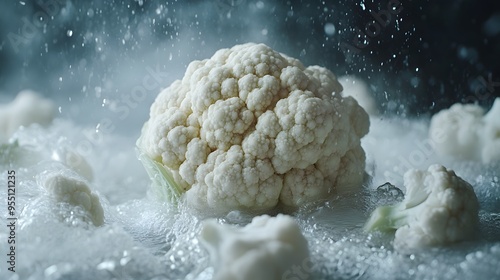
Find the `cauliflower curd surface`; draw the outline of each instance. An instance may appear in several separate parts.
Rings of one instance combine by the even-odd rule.
[[[151,159],[172,173],[174,180],[186,194],[188,204],[200,208],[211,208],[224,210],[245,209],[259,210],[271,208],[279,204],[293,207],[324,197],[333,191],[345,191],[361,186],[364,177],[365,155],[359,139],[368,133],[369,117],[353,98],[341,96],[342,87],[332,72],[325,68],[317,66],[304,67],[300,61],[280,53],[263,44],[248,43],[217,51],[211,58],[190,63],[183,78],[175,81],[160,93],[151,107],[149,120],[145,123],[138,144],[139,149]]]

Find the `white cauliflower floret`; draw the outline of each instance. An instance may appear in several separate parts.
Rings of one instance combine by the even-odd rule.
[[[0,105],[0,142],[9,138],[20,126],[27,126],[31,124],[36,123],[43,125],[47,125],[51,123],[55,115],[55,106],[53,102],[40,96],[34,92],[25,90],[19,93],[15,99],[10,104],[4,105]]]
[[[369,121],[366,113],[352,97],[343,98],[340,94],[342,87],[330,71],[318,66],[305,67],[297,60],[281,54],[262,44],[249,43],[217,51],[212,58],[190,63],[183,79],[174,83],[160,93],[151,107],[150,118],[144,125],[138,144],[141,153],[148,158],[146,165],[156,170],[160,169],[162,176],[167,176],[169,182],[176,182],[174,189],[185,192],[189,204],[201,209],[210,208],[217,211],[227,211],[239,209],[264,210],[280,204],[293,207],[325,197],[335,190],[346,191],[360,186],[364,177],[365,155],[360,145],[360,139],[368,132]]]
[[[361,79],[355,76],[351,75],[346,75],[338,78],[339,83],[343,86],[342,96],[352,96],[366,112],[370,115],[378,115],[379,112],[374,97],[373,97],[367,84]]]
[[[276,218],[267,215],[255,217],[250,224],[242,228],[218,224],[216,220],[206,221],[203,226],[200,238],[202,243],[208,250],[216,270],[214,279],[221,280],[252,280],[256,279],[267,280],[282,279],[286,272],[292,270],[294,266],[298,266],[308,259],[309,255],[307,242],[299,227],[292,217],[279,214]]]
[[[84,157],[77,152],[72,150],[68,148],[60,148],[55,150],[54,150],[51,156],[51,159],[56,161],[61,162],[77,173],[82,176],[91,182],[94,178],[93,170],[91,166]]]
[[[56,175],[51,175],[44,181],[44,187],[57,202],[62,202],[70,204],[74,206],[80,207],[87,212],[89,217],[94,225],[99,226],[104,223],[104,218],[103,209],[97,195],[91,191],[87,184],[83,181],[60,174],[54,174]]]
[[[432,145],[439,155],[444,156],[450,156],[465,160],[474,160],[489,163],[500,159],[500,98],[497,98],[491,110],[485,115],[485,111],[479,105],[473,104],[455,104],[448,109],[440,112],[433,116],[431,121],[429,133]]]
[[[393,206],[381,206],[374,211],[365,226],[365,230],[379,230],[383,231],[396,230],[394,244],[396,248],[415,248],[444,245],[468,239],[472,237],[477,228],[479,219],[478,217],[479,205],[477,198],[471,185],[459,177],[451,170],[439,165],[431,165],[426,172],[413,169],[406,172],[404,176],[404,184],[406,188],[406,195],[402,202]]]

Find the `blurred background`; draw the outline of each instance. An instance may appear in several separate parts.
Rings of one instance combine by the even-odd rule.
[[[386,114],[409,117],[429,115],[456,102],[478,102],[486,107],[491,106],[495,96],[500,96],[500,10],[496,1],[454,0],[432,1],[391,0],[373,1],[302,1],[296,0],[280,1],[258,0],[172,1],[129,0],[113,1],[39,0],[4,1],[0,13],[0,102],[9,102],[20,90],[31,89],[58,101],[61,116],[74,118],[84,123],[97,124],[104,116],[112,120],[118,131],[125,131],[132,126],[139,127],[147,118],[150,105],[160,90],[182,76],[188,63],[195,59],[209,58],[217,49],[247,42],[262,42],[291,56],[299,58],[307,65],[317,64],[328,68],[338,75],[353,74],[365,80]]]

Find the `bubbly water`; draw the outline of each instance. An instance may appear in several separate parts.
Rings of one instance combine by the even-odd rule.
[[[81,208],[54,202],[40,183],[40,176],[48,172],[68,172],[67,166],[49,159],[53,149],[74,148],[87,139],[84,132],[90,129],[67,120],[57,119],[51,127],[45,129],[35,125],[21,130],[15,135],[21,146],[37,151],[42,161],[33,165],[29,158],[1,165],[2,178],[6,178],[6,170],[17,170],[16,195],[18,210],[16,274],[7,273],[5,263],[1,264],[2,279],[79,279],[212,279],[213,271],[207,253],[200,245],[197,238],[200,228],[200,217],[182,206],[174,207],[166,205],[147,194],[149,180],[137,158],[134,146],[135,139],[116,135],[108,135],[106,140],[92,142],[92,148],[83,155],[93,167],[94,180],[90,185],[99,195],[104,208],[105,225],[95,228]],[[390,120],[373,120],[370,134],[363,141],[368,157],[368,164],[372,177],[360,193],[333,197],[331,201],[319,205],[304,207],[294,214],[309,243],[311,255],[288,279],[469,279],[473,278],[492,279],[500,277],[500,189],[498,164],[486,165],[471,163],[448,162],[450,167],[473,185],[481,204],[481,226],[476,239],[448,247],[405,253],[395,251],[391,243],[392,235],[378,233],[366,234],[361,229],[370,212],[378,205],[400,201],[402,197],[400,177],[393,167],[405,168],[404,157],[409,158],[426,138],[426,121]],[[249,223],[251,216],[232,211],[227,217],[221,217],[219,222],[239,224]],[[448,164],[429,154],[424,162],[412,162],[418,169],[428,162]],[[2,225],[0,236],[3,244],[8,234]],[[6,206],[6,191],[1,191],[0,200]],[[1,211],[3,222],[7,217],[6,211]],[[389,180],[393,185],[382,185]],[[403,125],[412,128],[402,130]]]

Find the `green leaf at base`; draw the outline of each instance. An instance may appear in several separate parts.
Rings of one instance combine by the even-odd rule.
[[[160,163],[152,159],[144,153],[138,148],[137,149],[139,158],[146,170],[153,183],[152,186],[154,191],[158,197],[170,204],[177,204],[177,203],[184,191],[175,181],[171,172],[167,169]]]

